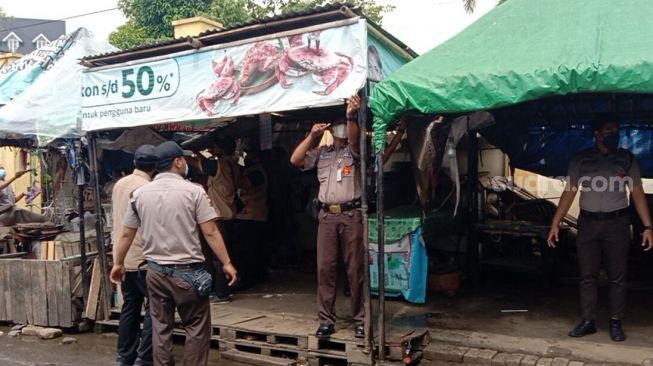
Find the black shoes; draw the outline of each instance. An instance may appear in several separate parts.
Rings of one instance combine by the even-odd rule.
[[[583,319],[579,324],[568,333],[569,337],[582,337],[587,335],[596,333],[597,332],[594,320]]]
[[[610,319],[610,336],[613,341],[618,342],[622,342],[626,340],[626,336],[624,331],[622,327],[621,320],[617,319]]]
[[[596,333],[597,331],[596,326],[594,320],[590,320],[584,319],[573,329],[567,334],[571,337],[582,337],[587,335]],[[610,337],[613,341],[617,342],[621,342],[626,340],[626,336],[622,326],[621,320],[617,319],[610,319]]]
[[[365,333],[364,324],[362,323],[357,323],[355,329],[355,338],[363,338],[365,337]]]
[[[332,324],[321,324],[316,332],[315,336],[319,339],[328,339],[335,331],[334,325]]]

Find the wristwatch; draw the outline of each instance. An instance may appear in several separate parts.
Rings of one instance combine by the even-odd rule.
[[[644,231],[649,230],[653,231],[653,225],[644,225]]]

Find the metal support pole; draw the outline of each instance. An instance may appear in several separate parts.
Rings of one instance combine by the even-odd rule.
[[[373,330],[372,321],[371,288],[370,282],[369,259],[369,233],[368,210],[368,159],[369,159],[367,139],[368,126],[367,119],[367,93],[364,93],[358,114],[358,118],[360,130],[361,182],[361,205],[362,217],[364,256],[364,300],[365,316],[364,320],[365,336],[364,341],[365,347],[364,352],[368,354],[372,351]]]
[[[75,170],[76,174],[76,183],[78,187],[79,220],[80,240],[80,260],[82,272],[83,298],[83,304],[86,305],[88,300],[89,285],[87,256],[86,251],[84,208],[84,188],[86,183],[85,181],[82,154],[81,141],[77,140],[74,145],[75,147],[75,154],[77,158]]]
[[[102,295],[101,300],[105,310],[104,316],[108,317],[110,310],[110,295],[111,286],[109,282],[108,261],[107,262],[106,247],[104,241],[104,234],[102,218],[101,196],[100,191],[98,176],[97,153],[96,148],[95,133],[89,133],[89,143],[88,147],[89,153],[89,158],[91,166],[91,184],[93,189],[94,197],[96,225],[96,234],[97,238],[101,272],[101,280]]]
[[[379,360],[384,362],[386,357],[385,326],[385,299],[384,295],[385,289],[385,240],[384,205],[383,203],[384,195],[383,151],[376,155],[376,162],[375,166],[376,170],[377,194],[377,217],[378,239],[378,254],[377,258],[378,268],[378,281],[379,293],[378,297],[379,305],[378,330],[379,336]]]
[[[467,117],[467,135],[468,149],[467,153],[468,163],[467,176],[468,216],[468,221],[470,224],[468,227],[468,257],[470,262],[472,281],[475,285],[479,282],[479,245],[476,233],[476,226],[478,215],[479,205],[478,198],[478,138],[475,131],[470,130],[469,125],[469,117]]]

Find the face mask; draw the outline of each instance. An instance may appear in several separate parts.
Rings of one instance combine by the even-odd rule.
[[[6,170],[4,168],[0,168],[0,180],[4,180],[4,179],[6,176]]]
[[[188,177],[189,170],[189,166],[188,163],[185,163],[185,171],[183,176],[184,178]]]
[[[604,137],[603,142],[607,148],[611,151],[614,151],[618,149],[620,137],[618,133],[614,133]]]
[[[342,139],[347,138],[347,125],[345,124],[340,124],[331,128],[331,132],[334,137]]]

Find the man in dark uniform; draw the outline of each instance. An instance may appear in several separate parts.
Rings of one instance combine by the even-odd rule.
[[[140,319],[144,301],[148,297],[146,279],[146,269],[139,268],[143,261],[143,238],[139,229],[125,258],[124,265],[126,272],[121,288],[124,302],[121,309],[118,336],[118,355],[116,366],[141,365],[152,365],[152,330],[149,303],[146,303],[146,308],[142,331]],[[113,226],[112,231],[113,242],[116,243],[121,235],[123,227],[124,214],[130,203],[130,197],[133,191],[149,183],[155,171],[157,159],[154,145],[143,145],[134,152],[134,161],[135,169],[131,174],[119,180],[112,189],[112,203],[113,207],[112,218],[113,222],[118,224]]]
[[[223,264],[223,271],[235,282],[237,273],[231,262],[220,233],[215,222],[217,215],[202,187],[184,180],[188,172],[188,165],[184,157],[192,154],[184,150],[173,141],[161,143],[156,149],[158,174],[152,182],[136,190],[132,195],[130,206],[126,209],[123,230],[118,242],[110,279],[115,283],[122,283],[124,276],[124,258],[140,226],[144,242],[143,255],[148,264],[147,280],[153,331],[153,358],[155,365],[174,365],[172,334],[175,324],[175,307],[179,313],[186,335],[184,365],[207,365],[211,331],[210,308],[208,296],[211,285],[205,278],[209,274],[203,269],[205,258],[202,252],[199,236],[200,229],[207,243]]]
[[[548,237],[548,245],[554,248],[558,241],[559,225],[569,209],[578,190],[580,190],[580,211],[576,243],[580,272],[580,296],[583,320],[568,334],[572,337],[581,337],[596,332],[597,281],[600,270],[601,258],[603,258],[610,286],[610,336],[613,341],[624,341],[626,337],[621,322],[625,308],[628,252],[630,241],[630,222],[626,187],[631,193],[631,199],[645,228],[642,245],[648,252],[653,246],[653,227],[641,180],[639,165],[634,155],[627,150],[618,148],[619,142],[619,132],[618,117],[612,114],[605,114],[596,119],[593,125],[593,130],[596,144],[593,148],[577,153],[570,163],[566,186],[556,211]]]
[[[346,121],[342,120],[335,121],[331,124],[318,123],[313,126],[309,134],[296,148],[291,157],[292,164],[305,170],[317,168],[317,174],[320,185],[318,197],[320,203],[319,222],[317,238],[318,308],[320,325],[316,333],[317,338],[328,338],[335,330],[335,304],[339,251],[342,251],[347,269],[347,274],[351,290],[351,307],[356,326],[355,337],[364,337],[363,274],[366,256],[362,242],[362,214],[360,208],[360,199],[361,195],[359,142],[360,130],[356,118],[360,103],[359,96],[353,96],[347,103]],[[313,149],[315,142],[329,128],[334,140],[333,145]]]

